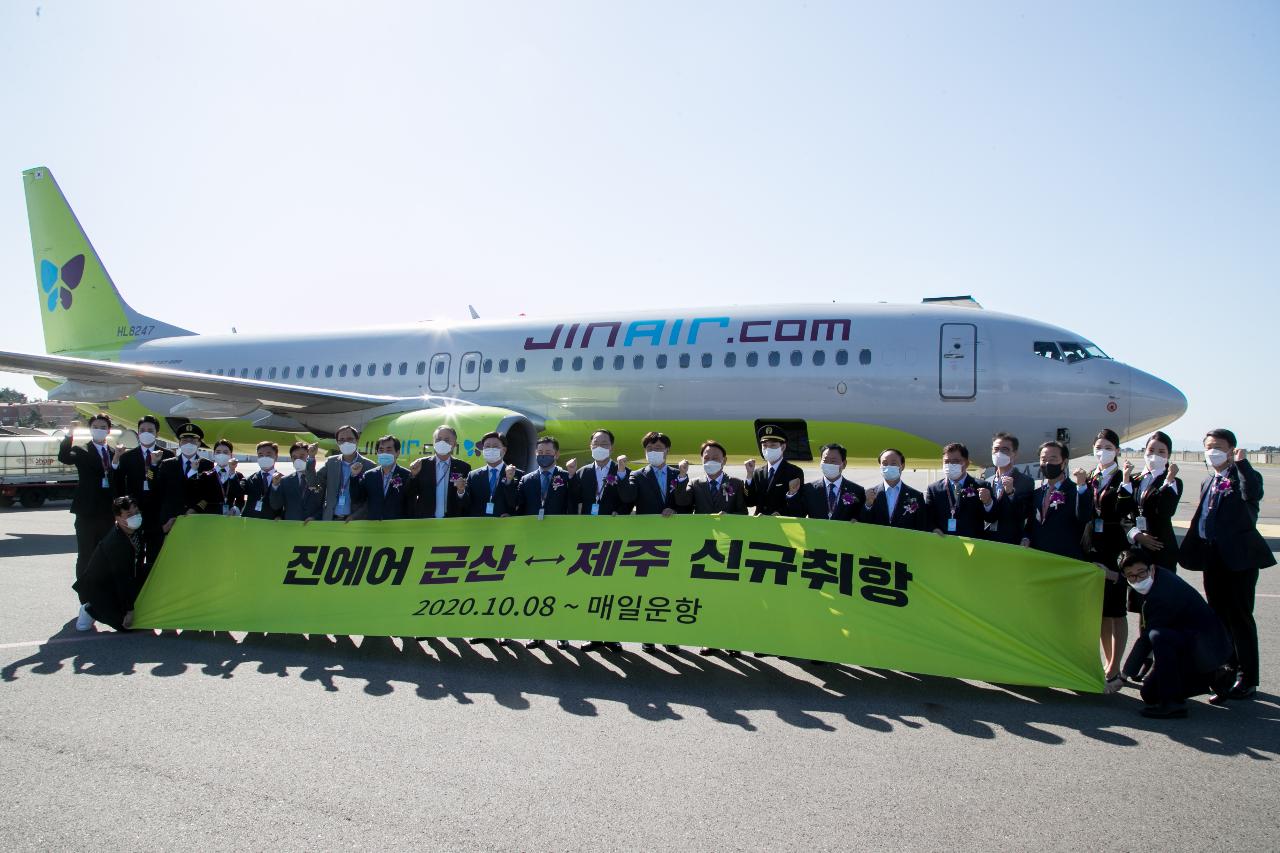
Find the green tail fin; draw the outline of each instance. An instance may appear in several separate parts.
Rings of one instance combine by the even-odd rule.
[[[137,314],[120,295],[50,171],[43,166],[23,171],[23,177],[32,243],[39,303],[47,352],[53,354],[70,352],[109,358],[121,348],[151,339],[193,334],[189,331]]]

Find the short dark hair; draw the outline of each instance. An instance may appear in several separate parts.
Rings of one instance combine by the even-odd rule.
[[[290,456],[295,451],[301,450],[305,453],[309,450],[309,446],[307,442],[299,440],[296,440],[290,447]]]
[[[900,467],[904,467],[906,463],[905,455],[899,449],[890,447],[883,450],[882,451],[877,458],[882,458],[887,453],[894,453],[898,455],[901,465]]]
[[[1144,443],[1144,448],[1148,446],[1152,441],[1158,441],[1164,444],[1167,450],[1172,454],[1173,448],[1171,439],[1164,431],[1155,431]]]
[[[591,438],[593,438],[600,433],[608,436],[611,445],[617,442],[614,435],[610,430],[604,428],[600,428],[592,431]]]
[[[548,435],[540,438],[536,441],[535,446],[543,444],[551,444],[557,451],[560,449],[560,445],[556,437]]]
[[[943,447],[943,456],[953,451],[959,452],[966,461],[970,458],[968,448],[962,443],[956,442],[952,442]]]
[[[160,429],[160,421],[154,416],[149,414],[142,416],[138,421],[136,426],[140,429],[144,423],[145,424],[149,423],[155,427],[157,431]]]
[[[254,450],[260,452],[265,447],[270,448],[278,454],[279,450],[278,444],[269,440],[259,441]]]
[[[102,420],[106,420],[109,430],[113,424],[110,417],[106,412],[100,411],[88,419],[88,423],[91,427],[95,421]]]
[[[726,459],[728,454],[726,448],[718,442],[712,439],[708,439],[702,443],[699,450],[699,454],[702,455],[709,448],[714,448],[719,450]]]
[[[1150,566],[1151,562],[1141,548],[1129,548],[1122,552],[1117,559],[1117,567],[1119,571],[1123,572],[1123,570],[1133,565],[1142,564]]]
[[[224,438],[220,438],[214,445],[213,449],[216,451],[219,446],[226,446],[228,450],[233,453],[234,451],[232,442]]]
[[[1116,446],[1118,450],[1120,446],[1120,439],[1118,435],[1115,431],[1108,428],[1103,428],[1095,437],[1095,442],[1098,440],[1105,440],[1110,442]]]
[[[842,444],[831,442],[822,446],[820,450],[819,459],[829,449],[834,450],[838,452],[842,461],[843,462],[847,461],[847,450]]]
[[[352,432],[356,440],[358,441],[360,434],[359,430],[350,425],[342,425],[335,431],[334,436],[336,440],[344,430],[348,430]]]
[[[120,516],[136,507],[137,505],[133,498],[127,495],[112,500],[113,513],[116,517]]]
[[[483,435],[477,444],[477,448],[483,448],[486,441],[492,438],[496,438],[502,445],[505,449],[507,445],[506,437],[504,433],[496,431],[492,431]]]
[[[1233,431],[1223,428],[1218,428],[1211,430],[1205,434],[1205,438],[1212,438],[1225,440],[1231,448],[1237,447],[1237,441],[1236,436]]]
[[[1019,442],[1016,436],[1015,436],[1010,433],[1001,431],[994,434],[992,438],[993,443],[1002,440],[1008,440],[1011,445],[1013,450],[1017,452],[1019,448]]]
[[[1049,440],[1041,444],[1037,451],[1043,451],[1044,449],[1053,448],[1058,450],[1062,457],[1064,464],[1070,459],[1070,451],[1068,445],[1063,442],[1055,440]]]
[[[657,443],[663,444],[665,449],[669,450],[672,445],[671,439],[666,434],[656,431],[650,431],[645,434],[641,440],[642,447],[647,448],[650,444]]]
[[[401,442],[395,435],[387,434],[378,438],[375,444],[375,451],[385,442],[389,441],[392,442],[395,452],[399,454],[401,447]]]

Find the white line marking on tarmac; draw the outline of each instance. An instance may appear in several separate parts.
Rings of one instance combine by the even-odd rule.
[[[28,641],[0,644],[0,650],[7,649],[56,644],[87,641],[114,635],[106,632],[87,633],[85,636],[75,637],[52,638],[44,640]]]

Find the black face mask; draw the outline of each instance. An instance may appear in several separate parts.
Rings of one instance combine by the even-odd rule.
[[[1059,463],[1045,463],[1040,466],[1040,469],[1045,478],[1051,480],[1055,479],[1061,475],[1063,471],[1063,465]]]

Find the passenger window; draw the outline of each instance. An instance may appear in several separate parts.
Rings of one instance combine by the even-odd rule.
[[[690,365],[690,355],[687,353],[682,353],[679,357],[678,361],[680,368],[688,368]]]
[[[736,364],[736,353],[729,352],[724,355],[724,366],[727,368],[733,368]]]
[[[812,357],[813,366],[822,366],[825,362],[825,350],[815,350]]]
[[[604,360],[602,356],[596,356],[593,360],[593,370],[602,370],[604,366]]]
[[[326,378],[331,378],[333,375],[334,369],[333,365],[327,365],[325,368],[325,372],[324,374]]]
[[[790,357],[790,362],[792,366],[801,366],[803,362],[803,353],[799,350],[792,350]]]
[[[286,379],[290,378],[291,370],[291,366],[287,366],[283,368],[282,374],[282,378]]]
[[[474,374],[476,370],[477,362],[474,358],[469,359],[464,359],[465,367],[465,372],[469,375]]]
[[[578,356],[573,358],[572,363],[572,369],[575,371],[580,371],[582,367],[583,361],[582,356]]]
[[[614,370],[620,370],[624,369],[625,365],[625,357],[621,355],[618,355],[614,357],[613,366]]]
[[[417,375],[423,375],[426,373],[426,369],[427,365],[425,361],[421,361],[417,363],[416,371]]]
[[[383,364],[382,374],[385,376],[389,376],[391,374],[392,366],[393,365],[389,362]]]
[[[223,371],[224,370],[220,368],[216,370],[216,375],[220,376],[224,375]]]
[[[500,373],[504,374],[508,372],[509,366],[509,360],[504,358],[499,360],[498,365],[499,374]]]
[[[339,377],[346,377],[348,370],[348,365],[344,364],[339,365],[338,373]]]
[[[248,368],[241,368],[240,373],[240,378],[248,378],[249,370]]]
[[[665,369],[667,365],[667,354],[659,354],[655,360],[655,364],[656,368],[661,369]]]
[[[437,376],[441,376],[446,368],[446,363],[443,359],[435,362],[434,371]]]
[[[272,380],[276,378],[277,368],[273,366],[269,370],[268,374],[268,378]]]
[[[363,368],[363,365],[357,362],[352,369],[352,374],[355,378],[361,376]]]
[[[318,377],[319,373],[319,366],[314,364],[311,368],[310,375],[313,379]]]
[[[768,356],[768,364],[772,367],[777,367],[780,363],[780,353],[777,351],[771,351]]]
[[[558,356],[553,359],[552,366],[553,370],[558,372],[562,370],[563,366],[563,357]]]
[[[1048,341],[1036,341],[1033,345],[1033,350],[1036,355],[1046,359],[1059,361],[1063,360],[1060,352],[1056,343]]]
[[[482,367],[483,373],[488,374],[492,373],[493,369],[493,360],[489,358],[484,359]]]
[[[644,363],[644,355],[636,355],[633,359],[633,369],[643,369]]]
[[[837,365],[843,366],[848,364],[848,354],[847,350],[841,349],[836,351],[835,361]]]
[[[746,357],[746,365],[750,368],[755,368],[758,364],[759,357],[757,352],[751,350]]]
[[[862,365],[870,365],[872,361],[872,354],[870,349],[865,348],[860,350],[859,355],[859,363]]]
[[[259,367],[254,370],[254,378],[259,380],[262,378],[263,368]]]
[[[711,353],[703,353],[701,357],[701,364],[703,368],[711,368],[713,361],[713,357]]]
[[[300,379],[304,377],[305,373],[305,366],[299,366],[296,371],[296,377]]]
[[[398,375],[402,376],[407,375],[408,369],[408,362],[401,362],[398,367]]]
[[[524,372],[526,365],[526,361],[523,357],[517,359],[515,363],[515,368],[516,372]]]

